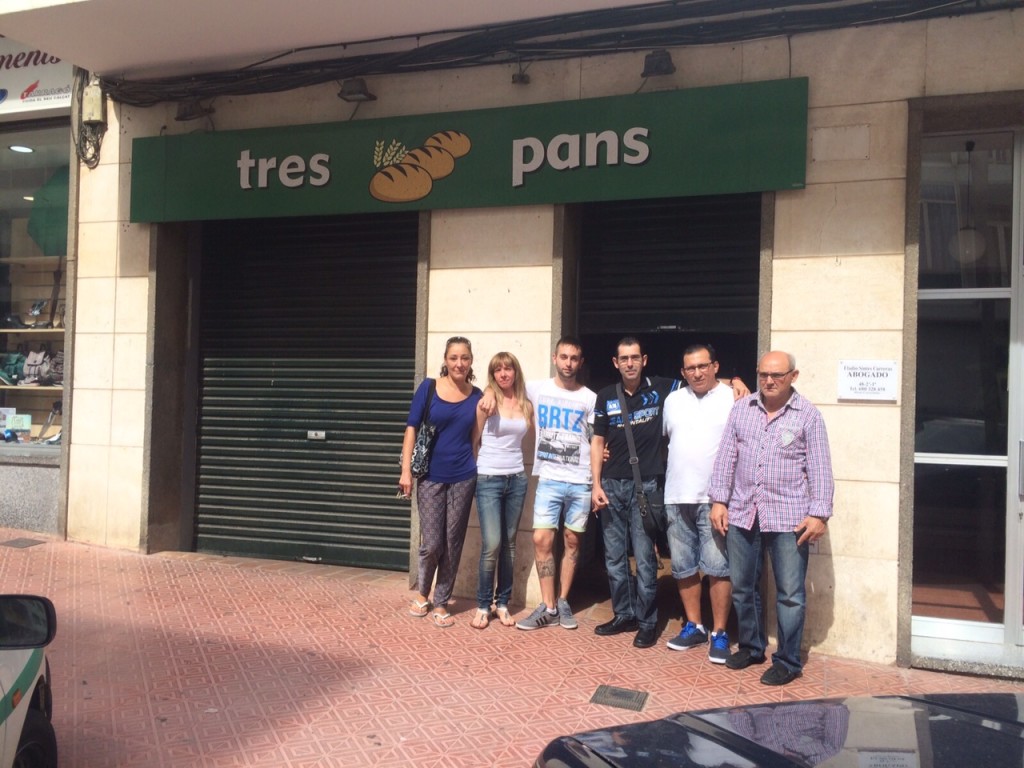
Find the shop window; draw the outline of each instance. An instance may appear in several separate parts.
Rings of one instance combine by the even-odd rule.
[[[4,439],[0,451],[16,446],[42,451],[57,451],[60,442],[64,376],[65,288],[68,213],[69,155],[67,125],[0,130],[0,331],[1,358],[0,363],[0,422]]]

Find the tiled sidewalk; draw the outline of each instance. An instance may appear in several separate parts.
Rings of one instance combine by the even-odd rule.
[[[672,652],[663,647],[675,622],[652,650],[635,650],[628,635],[598,639],[591,629],[609,614],[606,605],[579,606],[580,629],[522,632],[494,623],[482,632],[469,627],[472,600],[452,606],[459,623],[445,631],[406,614],[410,593],[405,575],[348,568],[174,553],[141,556],[0,528],[0,542],[31,538],[44,543],[23,548],[0,547],[0,583],[4,592],[33,592],[51,596],[57,607],[60,626],[49,656],[55,680],[54,720],[63,766],[88,767],[249,766],[529,766],[547,741],[562,733],[663,716],[678,710],[774,700],[879,693],[974,691],[1024,691],[1024,683],[949,675],[844,660],[812,653],[803,678],[781,690],[759,685],[760,667],[737,672],[710,664],[702,651]],[[650,692],[646,708],[640,713],[588,703],[601,684]]]

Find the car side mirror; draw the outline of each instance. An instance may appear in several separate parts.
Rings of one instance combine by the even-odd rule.
[[[56,611],[52,602],[47,597],[27,595],[0,595],[0,649],[25,649],[40,648],[49,644],[55,637],[57,625]]]

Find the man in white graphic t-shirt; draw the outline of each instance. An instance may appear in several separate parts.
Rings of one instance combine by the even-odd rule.
[[[591,473],[590,450],[595,394],[576,380],[584,358],[580,340],[566,336],[557,341],[553,358],[556,374],[555,378],[527,383],[527,393],[534,407],[536,431],[533,473],[539,477],[534,504],[534,526],[533,537],[536,567],[543,600],[530,615],[515,624],[520,630],[534,630],[557,624],[566,629],[576,629],[578,625],[567,600],[579,557],[581,535],[585,532],[591,509]],[[564,551],[560,566],[557,570],[554,554],[555,538],[560,526],[563,530]]]

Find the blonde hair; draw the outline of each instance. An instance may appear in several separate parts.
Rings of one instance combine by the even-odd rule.
[[[494,373],[497,368],[507,366],[513,369],[515,377],[513,388],[513,392],[516,399],[529,427],[532,423],[533,408],[527,396],[523,373],[519,362],[515,356],[508,352],[499,352],[491,358],[487,370],[488,387],[494,392],[496,398],[500,398],[502,394],[501,390],[495,380]]]

